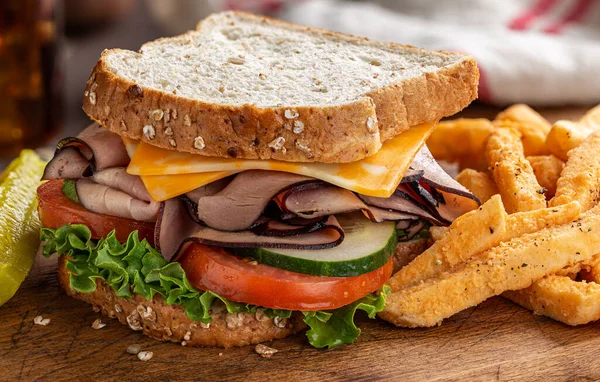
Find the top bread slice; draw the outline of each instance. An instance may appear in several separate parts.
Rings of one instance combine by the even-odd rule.
[[[144,141],[157,146],[201,155],[250,159],[272,159],[285,161],[339,163],[356,161],[378,152],[383,142],[418,124],[435,121],[458,112],[476,98],[479,73],[474,58],[466,54],[425,50],[399,44],[378,42],[329,31],[301,26],[240,12],[225,12],[210,16],[199,23],[196,30],[176,37],[160,39],[143,45],[139,52],[115,49],[103,52],[88,81],[84,95],[83,109],[90,117],[106,128],[123,136]]]

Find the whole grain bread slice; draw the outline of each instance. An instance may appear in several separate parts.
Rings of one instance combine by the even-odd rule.
[[[287,337],[304,329],[307,325],[302,321],[303,315],[299,312],[294,312],[290,318],[278,320],[269,317],[260,310],[255,313],[246,313],[228,314],[223,305],[214,305],[211,311],[212,321],[207,325],[192,320],[187,316],[183,307],[175,305],[169,305],[158,295],[151,301],[146,300],[143,296],[136,294],[130,299],[118,297],[113,289],[100,279],[96,281],[97,287],[95,291],[90,293],[81,293],[70,288],[69,273],[66,267],[66,256],[59,257],[58,275],[59,283],[68,295],[92,305],[94,310],[116,319],[134,330],[156,339],[160,340],[180,343],[187,346],[204,346],[228,348],[245,346]]]
[[[197,30],[175,37],[161,39],[144,44],[139,52],[116,49],[104,51],[88,80],[82,107],[90,117],[111,131],[161,147],[201,155],[250,159],[272,159],[297,162],[349,162],[359,160],[378,151],[383,142],[420,123],[435,121],[458,112],[476,98],[479,74],[474,58],[466,54],[425,50],[399,44],[378,42],[343,34],[301,26],[240,12],[225,12],[210,16],[198,24]]]

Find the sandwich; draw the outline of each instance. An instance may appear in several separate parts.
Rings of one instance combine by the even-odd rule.
[[[44,256],[58,255],[60,284],[69,295],[93,305],[94,309],[152,337],[191,346],[243,346],[282,338],[305,329],[308,341],[317,348],[354,343],[360,332],[354,321],[356,311],[365,311],[371,319],[384,308],[389,277],[427,247],[430,226],[445,226],[480,204],[476,197],[445,173],[424,144],[440,119],[458,112],[476,98],[479,74],[474,58],[462,53],[431,51],[300,26],[240,12],[225,12],[208,17],[187,34],[146,43],[138,52],[116,49],[104,51],[87,81],[82,108],[94,122],[75,137],[62,139],[45,171],[38,193]]]

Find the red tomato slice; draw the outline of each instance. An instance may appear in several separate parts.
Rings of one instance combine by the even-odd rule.
[[[293,310],[322,310],[339,308],[357,300],[382,287],[392,274],[393,263],[392,259],[384,266],[372,272],[352,277],[325,277],[302,274],[248,261],[228,253],[224,249],[197,244],[192,244],[179,260],[191,284],[202,290],[209,290],[233,301],[252,304],[270,308]]]
[[[96,213],[88,210],[67,198],[62,192],[63,180],[51,180],[39,186],[37,190],[38,198],[38,213],[43,227],[57,229],[67,224],[84,224],[91,230],[93,239],[105,238],[112,230],[116,230],[116,238],[121,242],[125,242],[132,231],[138,230],[140,240],[145,238],[152,246],[154,243],[154,232],[155,224],[150,222],[143,222]]]

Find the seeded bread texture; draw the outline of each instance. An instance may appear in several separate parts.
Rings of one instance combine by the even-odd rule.
[[[218,309],[213,305],[212,315],[213,319],[208,326],[192,320],[186,315],[184,309],[179,306],[168,306],[159,295],[153,301],[149,301],[139,294],[130,299],[117,297],[113,289],[100,280],[97,281],[97,290],[91,293],[80,293],[70,289],[69,278],[65,256],[60,256],[59,261],[58,277],[60,285],[70,296],[93,305],[93,309],[119,321],[132,329],[159,340],[177,342],[185,346],[237,347],[264,342],[287,337],[305,328],[301,313],[295,312],[289,319],[277,320],[271,319],[261,312],[250,314],[243,313],[233,314],[228,314],[223,305]]]
[[[213,15],[198,24],[197,30],[172,38],[165,38],[144,44],[139,52],[115,49],[103,52],[87,83],[83,104],[84,111],[104,127],[123,136],[144,141],[157,146],[201,155],[250,159],[272,159],[297,162],[352,162],[376,153],[383,142],[420,123],[436,121],[461,110],[477,97],[478,72],[475,60],[467,54],[432,51],[391,43],[381,43],[347,35],[292,24],[239,12],[226,12]]]

